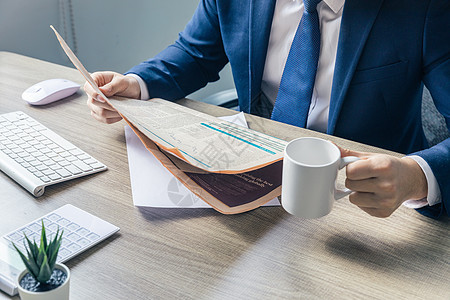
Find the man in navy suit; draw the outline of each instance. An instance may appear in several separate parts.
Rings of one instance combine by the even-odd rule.
[[[388,217],[403,203],[416,208],[425,214],[434,217],[450,214],[450,138],[429,149],[422,129],[421,114],[423,83],[429,89],[436,105],[450,127],[450,0],[323,0],[317,6],[320,25],[320,53],[306,128],[407,154],[402,160],[386,155],[363,153],[342,149],[342,156],[353,155],[365,158],[348,166],[346,186],[355,191],[350,196],[350,201],[371,215],[381,217]],[[218,73],[227,63],[231,64],[241,110],[270,118],[287,57],[304,8],[303,0],[246,0],[203,0],[178,40],[155,57],[134,67],[125,75],[112,72],[100,72],[92,74],[106,96],[118,95],[135,98],[146,99],[158,97],[170,100],[180,99],[219,78]],[[122,118],[88,86],[84,86],[89,96],[88,103],[94,118],[106,123],[115,123]]]

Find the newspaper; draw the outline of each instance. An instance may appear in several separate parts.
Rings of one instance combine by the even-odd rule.
[[[230,174],[239,173],[255,170],[281,160],[286,142],[282,140],[217,118],[179,105],[172,102],[160,99],[144,101],[116,97],[108,100],[110,104],[130,123],[139,131],[143,133],[164,150],[169,152],[193,166],[209,172]]]
[[[86,79],[95,91],[105,99],[111,106],[117,110],[138,136],[150,152],[175,176],[189,189],[218,211],[228,214],[244,212],[260,206],[281,194],[281,172],[283,153],[286,141],[255,131],[179,105],[175,103],[161,99],[153,99],[146,101],[117,97],[108,98],[101,91],[90,75],[53,26],[50,26],[55,33],[64,51],[75,66]]]

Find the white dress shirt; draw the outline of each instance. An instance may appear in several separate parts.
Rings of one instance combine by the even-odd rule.
[[[315,131],[326,132],[327,126],[332,84],[334,72],[340,27],[345,0],[323,0],[317,6],[321,35],[321,42],[319,59],[314,88],[306,127]],[[304,7],[302,0],[277,0],[273,18],[261,87],[262,91],[273,105],[275,102],[284,68],[295,33],[300,22]],[[409,200],[405,202],[405,206],[416,208],[436,204],[441,202],[440,190],[433,172],[425,160],[418,156],[409,156],[417,162],[425,174],[428,185],[428,197],[421,200]],[[138,80],[141,90],[141,99],[149,99],[148,89],[145,83],[138,75],[128,74]]]

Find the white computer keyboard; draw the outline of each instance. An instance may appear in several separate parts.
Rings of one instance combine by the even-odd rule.
[[[14,282],[16,277],[21,270],[18,259],[4,262],[2,258],[10,257],[14,255],[18,257],[17,253],[13,250],[12,241],[21,250],[25,250],[24,245],[24,232],[31,241],[35,240],[39,246],[42,224],[42,220],[45,224],[46,234],[48,239],[54,236],[57,230],[63,230],[63,234],[61,246],[58,255],[57,262],[64,262],[70,259],[89,248],[110,236],[119,230],[119,227],[113,225],[95,216],[72,205],[68,204],[58,209],[15,230],[3,236],[1,243],[8,246],[10,254],[0,256],[0,289],[12,295],[18,292]]]
[[[106,166],[91,156],[26,114],[20,111],[0,115],[0,170],[8,175],[32,194],[37,197],[42,195],[46,186],[94,173],[106,170]]]

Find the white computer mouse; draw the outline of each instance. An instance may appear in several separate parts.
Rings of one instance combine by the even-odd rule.
[[[65,79],[50,79],[35,84],[24,91],[22,95],[23,100],[27,101],[30,105],[43,105],[51,103],[60,100],[69,96],[77,92],[80,87],[80,85],[69,80]]]

